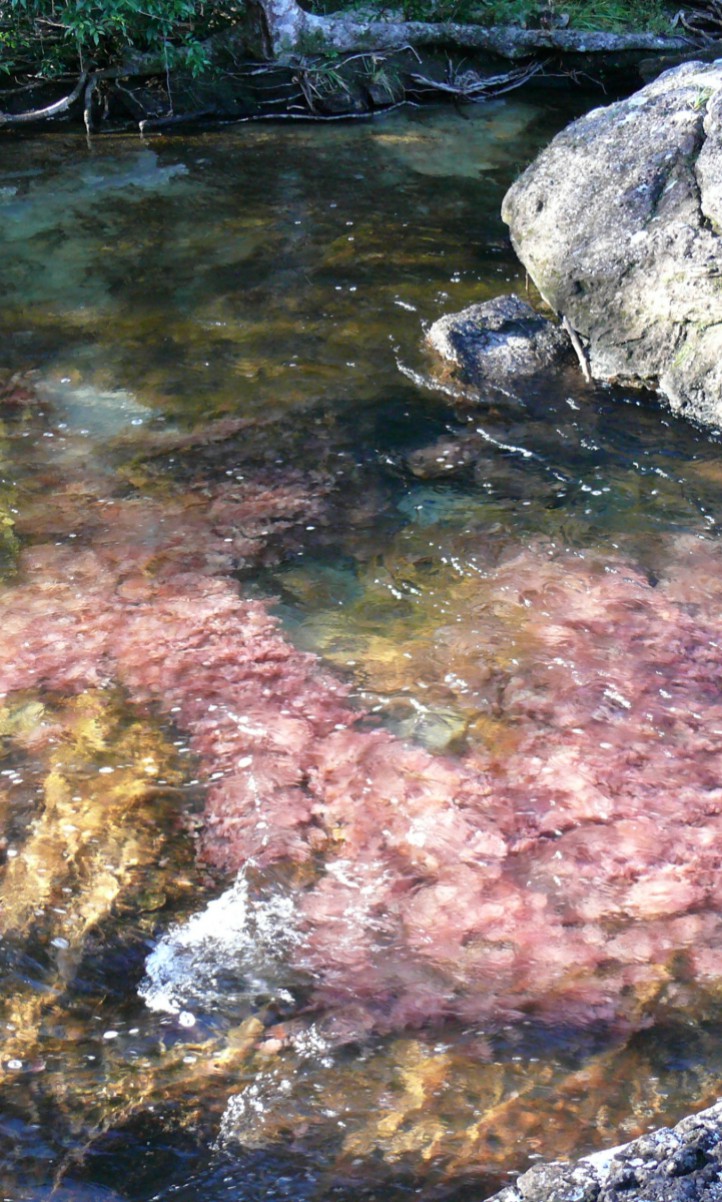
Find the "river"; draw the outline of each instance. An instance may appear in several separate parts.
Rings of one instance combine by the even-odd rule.
[[[575,372],[517,395],[461,396],[423,345],[423,331],[440,315],[527,285],[498,215],[503,192],[528,161],[590,98],[530,90],[479,106],[398,112],[368,122],[248,124],[188,136],[83,138],[67,132],[4,139],[1,158],[0,541],[4,616],[0,635],[1,1041],[0,1197],[17,1202],[126,1202],[485,1198],[539,1158],[572,1156],[620,1142],[717,1098],[721,1076],[718,737],[720,440],[673,417],[649,396],[585,384]]]

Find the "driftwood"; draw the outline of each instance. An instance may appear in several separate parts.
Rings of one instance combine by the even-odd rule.
[[[447,80],[439,81],[417,73],[411,73],[409,79],[416,93],[439,94],[470,101],[481,100],[500,95],[521,86],[543,69],[543,63],[533,63],[525,67],[518,68],[503,74],[486,77],[470,70],[456,74],[452,72]]]
[[[653,52],[682,50],[690,45],[691,38],[683,34],[659,35],[644,33],[600,33],[579,31],[566,28],[526,29],[511,27],[492,27],[452,22],[427,22],[392,19],[360,19],[358,13],[346,12],[322,16],[306,12],[295,0],[249,0],[249,8],[255,13],[255,24],[261,31],[262,51],[277,61],[287,61],[305,48],[315,53],[394,50],[404,46],[446,46],[467,50],[485,50],[510,60],[524,59],[544,51],[581,54],[633,51]]]

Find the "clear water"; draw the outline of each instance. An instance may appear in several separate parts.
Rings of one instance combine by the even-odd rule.
[[[79,554],[98,544],[129,563],[153,525],[231,477],[288,468],[334,481],[322,520],[301,522],[274,553],[237,573],[246,597],[273,598],[288,638],[340,672],[369,723],[451,758],[504,742],[504,719],[468,668],[485,637],[499,636],[479,591],[489,560],[550,543],[592,558],[621,556],[655,580],[681,537],[705,538],[712,567],[722,488],[718,439],[675,420],[647,397],[584,385],[574,374],[519,397],[455,398],[422,346],[425,326],[445,312],[526,285],[497,213],[507,184],[583,102],[529,94],[471,109],[397,113],[369,124],[243,127],[186,138],[102,138],[89,148],[73,134],[6,140],[0,148],[3,409],[0,505],[6,605],[22,593],[27,552],[50,545]],[[309,1199],[483,1197],[537,1157],[576,1155],[680,1116],[719,1094],[721,1034],[714,990],[665,999],[638,1027],[575,1020],[560,1002],[557,1020],[472,1021],[457,1016],[333,1041],[307,1000],[312,983],[289,966],[282,935],[290,923],[288,869],[267,874],[251,923],[244,886],[236,886],[240,909],[211,911],[210,926],[228,936],[211,944],[165,1011],[144,978],[168,930],[202,912],[228,883],[197,863],[194,837],[205,794],[186,737],[160,708],[134,706],[118,684],[47,692],[28,680],[0,709],[3,939],[2,1083],[0,1197],[21,1200]],[[139,528],[95,521],[96,506],[133,503]]]

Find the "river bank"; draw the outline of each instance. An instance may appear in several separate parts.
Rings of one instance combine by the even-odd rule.
[[[142,131],[189,124],[267,119],[322,119],[365,116],[404,104],[446,100],[463,103],[499,96],[536,76],[614,93],[627,92],[666,66],[702,52],[713,58],[719,48],[717,26],[700,24],[692,12],[657,14],[653,29],[633,24],[634,14],[616,27],[591,14],[563,11],[555,5],[528,6],[523,16],[512,9],[500,24],[481,7],[465,21],[466,10],[375,11],[350,8],[330,13],[308,12],[292,0],[255,0],[213,34],[176,46],[163,40],[162,51],[110,43],[96,32],[96,47],[80,53],[78,69],[54,61],[49,73],[42,63],[24,68],[22,57],[6,66],[8,86],[0,91],[0,129],[82,121],[90,135],[138,125]]]

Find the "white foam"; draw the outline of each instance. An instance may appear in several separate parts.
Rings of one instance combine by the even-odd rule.
[[[232,1001],[234,997],[265,995],[292,1000],[280,986],[283,959],[290,943],[296,938],[293,900],[280,892],[260,900],[251,897],[246,877],[242,872],[232,887],[183,924],[170,930],[160,941],[146,961],[146,975],[138,990],[150,1009],[173,1014],[189,1011],[210,1011],[221,1001]]]

